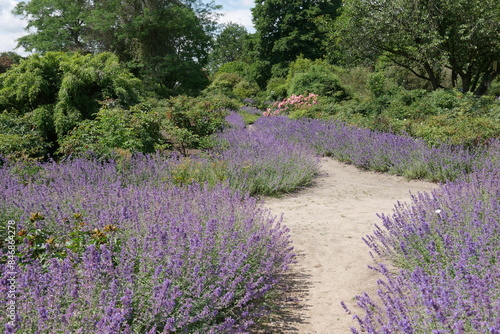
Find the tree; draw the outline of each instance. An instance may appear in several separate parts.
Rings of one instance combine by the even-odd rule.
[[[264,86],[271,75],[284,77],[289,63],[293,61],[300,55],[313,60],[324,56],[325,52],[322,46],[322,41],[325,37],[325,33],[320,30],[316,23],[316,18],[324,15],[335,16],[337,10],[341,4],[341,0],[261,0],[255,2],[255,6],[252,10],[253,20],[258,38],[258,43],[257,47],[261,63],[261,77],[258,84]]]
[[[245,51],[245,42],[249,35],[245,27],[239,24],[231,22],[225,25],[222,31],[217,35],[210,57],[210,66],[212,72],[216,72],[219,67],[225,63],[234,62],[241,59]]]
[[[26,29],[30,33],[18,39],[18,47],[22,47],[29,52],[34,50],[44,52],[53,51],[81,51],[85,52],[90,50],[85,40],[85,32],[86,0],[77,0],[73,1],[59,0],[30,0],[32,1],[18,3],[13,11],[14,15],[23,16],[28,22]]]
[[[86,53],[112,52],[119,56],[120,60],[128,63],[130,68],[144,79],[150,88],[164,95],[179,93],[194,94],[209,83],[202,70],[208,60],[208,51],[211,41],[211,35],[215,28],[215,17],[212,10],[218,8],[212,4],[205,4],[196,0],[104,0],[100,1],[84,0],[73,1],[53,0],[32,0],[27,3],[20,2],[13,13],[24,17],[28,22],[27,28],[30,34],[19,39],[19,46],[44,53],[50,51],[78,51]]]
[[[443,69],[449,69],[450,84],[456,88],[459,84],[464,92],[469,91],[479,95],[484,93],[491,82],[498,74],[498,68],[493,65],[500,59],[500,2],[496,0],[444,0],[440,1],[420,0],[346,0],[341,16],[333,27],[332,32],[346,53],[356,56],[375,57],[383,54],[396,64],[407,69],[417,76],[430,81],[434,90],[444,86]]]

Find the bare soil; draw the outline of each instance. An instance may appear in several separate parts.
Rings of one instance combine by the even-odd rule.
[[[289,275],[291,286],[290,296],[296,297],[284,304],[283,308],[273,313],[271,320],[260,330],[265,333],[336,334],[351,333],[350,328],[356,324],[351,315],[347,314],[340,304],[342,300],[352,309],[356,309],[354,297],[365,292],[375,295],[377,290],[376,282],[379,278],[376,272],[367,267],[375,262],[370,255],[370,249],[361,239],[372,232],[376,224],[381,225],[381,220],[377,217],[377,213],[391,213],[397,201],[408,202],[412,194],[430,191],[438,185],[420,181],[409,181],[405,178],[360,170],[353,166],[343,164],[325,157],[322,161],[321,172],[314,185],[297,193],[280,198],[264,198],[264,205],[275,215],[284,214],[284,223],[289,227],[298,262],[294,265]]]

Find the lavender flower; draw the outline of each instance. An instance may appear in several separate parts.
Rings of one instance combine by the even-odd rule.
[[[379,295],[383,304],[378,305],[367,295],[357,297],[358,305],[366,312],[359,327],[373,333],[399,332],[406,333],[494,333],[500,330],[500,241],[498,237],[500,233],[500,175],[497,168],[496,172],[489,170],[477,171],[458,181],[448,183],[430,194],[417,194],[410,205],[398,204],[392,216],[381,215],[385,229],[377,229],[372,236],[368,236],[365,240],[377,254],[393,260],[402,270],[393,271],[380,264],[377,270],[385,276],[385,280],[379,282]]]
[[[84,230],[106,232],[106,226],[116,226],[119,232],[116,243],[89,244],[80,253],[65,247],[65,256],[49,258],[61,253],[48,251],[19,265],[17,309],[20,318],[16,325],[17,332],[29,333],[40,332],[124,333],[149,332],[231,333],[244,331],[263,310],[257,301],[274,290],[282,274],[293,260],[288,231],[278,219],[259,207],[255,199],[221,186],[210,189],[196,184],[180,188],[162,180],[168,168],[156,165],[162,163],[158,158],[138,157],[124,164],[77,160],[60,163],[40,164],[32,182],[22,183],[10,168],[0,169],[1,182],[10,186],[0,188],[0,208],[12,208],[10,218],[18,221],[18,230],[26,229],[31,211],[44,216],[43,227],[62,248],[75,230],[66,217],[81,216]],[[0,294],[5,295],[7,284],[3,276]],[[5,263],[0,263],[0,270],[5,275]],[[5,314],[0,312],[0,321],[6,322]]]

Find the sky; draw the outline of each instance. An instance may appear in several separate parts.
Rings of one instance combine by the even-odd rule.
[[[21,48],[16,50],[15,48],[17,44],[16,39],[26,34],[24,27],[26,26],[26,22],[11,14],[12,10],[20,0],[0,0],[0,52],[9,51],[13,51],[24,56],[28,54]],[[219,12],[224,15],[218,20],[222,23],[232,22],[240,24],[246,27],[249,32],[253,32],[255,31],[252,24],[250,9],[254,6],[254,0],[214,0],[215,3],[224,7]],[[204,0],[204,2],[211,2],[208,0]]]

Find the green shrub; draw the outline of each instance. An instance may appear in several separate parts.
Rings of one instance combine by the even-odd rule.
[[[212,82],[203,92],[205,96],[212,95],[225,95],[229,97],[246,98],[254,97],[260,91],[256,83],[247,81],[248,80],[243,79],[241,75],[236,73],[220,72],[215,75],[215,76]]]
[[[349,96],[345,88],[341,84],[339,78],[334,73],[323,71],[322,67],[312,67],[307,73],[296,73],[290,82],[290,86],[288,88],[288,95],[297,95],[309,93],[317,94],[323,96],[335,98],[336,100],[340,101],[348,98]]]
[[[368,85],[370,91],[373,95],[373,96],[377,98],[387,93],[386,83],[386,79],[384,75],[383,74],[379,72],[374,72],[376,73],[371,73],[368,77],[367,85]]]
[[[65,135],[80,122],[86,119],[92,119],[99,110],[99,102],[108,99],[112,99],[122,106],[127,107],[137,103],[141,97],[141,81],[133,76],[119,61],[117,57],[109,52],[96,55],[86,55],[52,52],[42,55],[34,55],[27,58],[18,65],[13,67],[2,75],[0,90],[0,110],[9,110],[23,115],[28,113],[36,130],[40,132],[49,145],[55,149],[58,141],[62,140]]]
[[[252,83],[245,80],[242,80],[234,86],[233,91],[233,92],[237,97],[242,98],[248,98],[255,97],[259,92],[259,88],[257,84],[256,83]]]
[[[415,136],[421,138],[432,145],[437,145],[443,142],[447,142],[452,144],[469,145],[473,145],[482,144],[491,138],[496,138],[500,137],[500,123],[498,119],[492,119],[491,117],[463,115],[455,116],[447,114],[440,114],[442,115],[432,116],[424,122],[414,124],[412,130]]]
[[[367,83],[369,79],[370,74],[372,73],[370,68],[364,67],[355,67],[353,68],[339,68],[336,72],[340,79],[343,86],[349,91],[352,96],[356,96],[361,98],[365,98],[371,96],[371,93],[368,87]]]
[[[230,110],[238,110],[240,105],[237,101],[222,95],[216,95],[212,96],[195,98],[184,96],[173,97],[167,100],[161,100],[153,107],[163,119],[162,132],[165,138],[171,142],[182,154],[186,154],[186,150],[192,148],[200,148],[204,144],[204,139],[217,131],[221,130],[226,124],[225,118],[228,114]]]
[[[498,76],[497,79],[493,81],[488,89],[488,95],[495,97],[500,97],[500,79]]]
[[[277,100],[281,100],[288,96],[287,90],[288,90],[287,82],[286,78],[274,77],[268,81],[266,89],[267,95],[269,100],[275,101]]]
[[[121,155],[134,152],[152,153],[155,149],[165,147],[166,142],[161,135],[161,120],[158,114],[153,111],[148,110],[147,106],[142,105],[143,109],[139,105],[129,110],[117,107],[101,109],[94,120],[87,120],[83,121],[64,138],[59,149],[59,153],[66,155],[70,154],[77,155],[84,155],[90,152],[101,157],[112,157],[117,154]]]
[[[232,73],[237,74],[241,77],[243,77],[248,66],[249,65],[245,63],[240,61],[232,61],[234,62],[228,62],[223,64],[218,68],[217,73],[217,74],[228,73]]]
[[[391,89],[383,95],[366,99],[356,99],[344,101],[340,103],[330,103],[320,104],[325,113],[308,114],[307,116],[317,115],[326,118],[334,118],[356,126],[367,127],[379,131],[410,135],[424,140],[431,145],[438,145],[444,142],[455,144],[477,145],[491,138],[500,137],[500,101],[491,96],[476,97],[471,94],[464,94],[456,90],[438,90],[430,92],[422,89],[408,90],[400,89]]]
[[[25,116],[20,116],[13,113],[4,112],[0,114],[0,156],[6,157],[13,160],[37,159],[47,154],[49,150],[49,145],[44,139],[42,133],[36,130],[33,130],[33,125],[29,118]]]

